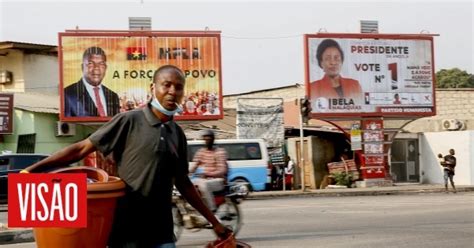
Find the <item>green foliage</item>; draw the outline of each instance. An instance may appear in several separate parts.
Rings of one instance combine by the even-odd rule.
[[[350,187],[352,183],[353,174],[349,172],[350,173],[342,172],[338,172],[336,173],[332,173],[333,176],[336,182],[336,186],[337,185],[347,186]]]
[[[443,69],[437,72],[436,75],[436,87],[439,88],[474,88],[474,75],[472,74],[467,73],[465,70],[461,70],[457,68],[452,68],[454,69]]]

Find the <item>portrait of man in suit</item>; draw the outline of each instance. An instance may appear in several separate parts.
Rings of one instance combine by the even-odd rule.
[[[79,81],[68,86],[64,90],[64,115],[67,117],[102,117],[113,116],[119,112],[120,108],[120,103],[118,95],[107,87],[103,85],[102,81],[106,73],[107,65],[106,55],[103,49],[99,47],[89,47],[84,52],[81,65],[82,67],[83,76]]]

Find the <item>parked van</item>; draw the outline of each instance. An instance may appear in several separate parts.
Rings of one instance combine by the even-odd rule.
[[[268,151],[265,143],[263,139],[215,139],[215,145],[224,149],[227,151],[229,168],[228,177],[228,182],[245,182],[250,184],[250,190],[259,191],[265,190],[270,181],[270,167]],[[200,148],[205,147],[205,144],[203,140],[193,140],[188,142],[188,160],[191,166],[195,164],[192,161],[196,151]]]

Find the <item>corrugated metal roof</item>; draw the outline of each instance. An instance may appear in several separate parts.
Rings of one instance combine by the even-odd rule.
[[[220,120],[199,121],[195,122],[179,121],[179,125],[183,128],[184,132],[186,133],[187,139],[201,139],[201,130],[208,129],[213,129],[215,133],[217,139],[225,139],[236,138],[236,113],[235,109],[224,109],[224,118]]]
[[[0,50],[7,49],[24,49],[43,50],[48,50],[53,52],[57,52],[57,47],[56,45],[52,45],[33,43],[24,42],[12,41],[0,41]]]
[[[42,93],[14,93],[14,106],[15,108],[29,111],[34,112],[44,113],[59,114],[59,95],[48,94]]]

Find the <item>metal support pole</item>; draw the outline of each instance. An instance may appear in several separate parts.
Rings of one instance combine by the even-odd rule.
[[[300,129],[300,167],[302,172],[301,175],[302,191],[305,192],[305,174],[304,157],[304,153],[303,151],[304,147],[303,128],[303,117],[301,111],[301,100],[298,100],[299,109]]]

